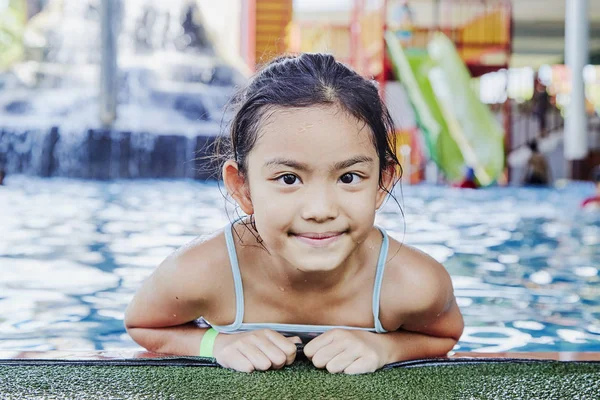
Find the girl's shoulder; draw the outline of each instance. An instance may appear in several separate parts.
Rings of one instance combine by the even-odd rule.
[[[174,326],[189,322],[203,316],[212,317],[231,318],[235,315],[233,282],[231,282],[231,269],[228,262],[224,236],[222,232],[208,238],[197,238],[177,250],[164,260],[158,267],[143,283],[128,308],[126,319],[129,326]]]
[[[208,296],[212,293],[223,289],[223,285],[232,280],[232,276],[224,232],[222,230],[210,236],[201,236],[182,246],[173,253],[160,266],[171,270],[169,275],[174,278],[184,287],[188,287],[190,292],[191,291]]]
[[[407,280],[414,284],[439,283],[439,279],[450,278],[444,266],[432,257],[424,252],[412,246],[400,242],[390,237],[385,274],[391,281],[402,282]]]
[[[427,254],[415,248],[390,238],[390,242],[381,293],[382,322],[386,325],[383,320],[387,320],[389,325],[396,329],[404,322],[414,316],[420,316],[424,314],[440,312],[448,306],[454,298],[451,277],[443,265]]]

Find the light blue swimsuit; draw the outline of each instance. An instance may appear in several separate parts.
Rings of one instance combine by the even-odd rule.
[[[337,328],[361,330],[380,333],[388,332],[382,327],[379,317],[379,309],[381,288],[389,244],[388,234],[381,228],[377,228],[381,231],[383,238],[378,260],[373,291],[372,306],[374,318],[374,328],[327,325],[313,325],[270,323],[243,323],[244,311],[244,299],[242,281],[235,246],[233,235],[233,223],[225,231],[226,243],[233,275],[236,300],[236,314],[234,322],[228,325],[212,325],[202,317],[199,322],[202,326],[205,323],[220,333],[233,333],[244,332],[262,329],[268,329],[276,331],[286,336],[298,336],[305,341],[315,337],[329,330]]]

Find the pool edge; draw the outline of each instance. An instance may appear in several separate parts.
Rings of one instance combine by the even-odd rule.
[[[143,359],[164,358],[165,354],[154,353],[141,350],[130,350],[98,351],[10,351],[4,350],[0,351],[0,359],[32,359],[75,360],[106,360],[129,359]],[[449,355],[448,358],[500,358],[523,359],[533,359],[563,361],[600,361],[600,352],[507,352],[491,353],[469,352],[457,352]]]

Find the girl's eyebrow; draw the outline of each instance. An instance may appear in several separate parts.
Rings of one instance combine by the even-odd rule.
[[[302,171],[306,171],[311,170],[307,164],[295,161],[290,159],[280,158],[275,158],[268,161],[264,164],[265,167],[278,166],[287,166],[287,167]]]
[[[346,160],[335,163],[331,169],[333,171],[335,171],[345,169],[359,163],[365,163],[370,164],[374,162],[374,160],[370,157],[362,155],[359,155]]]
[[[283,158],[275,158],[268,161],[264,164],[265,167],[278,166],[284,166],[295,169],[301,171],[310,171],[311,169],[307,164],[299,162],[294,160]],[[375,161],[370,157],[362,155],[359,155],[346,160],[335,163],[331,168],[331,171],[335,171],[345,169],[350,167],[356,164],[363,163],[371,164]]]

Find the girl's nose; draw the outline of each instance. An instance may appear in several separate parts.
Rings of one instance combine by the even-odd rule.
[[[339,210],[336,198],[333,190],[320,187],[306,193],[302,210],[302,218],[306,220],[311,220],[317,222],[323,222],[337,218],[339,214]]]

